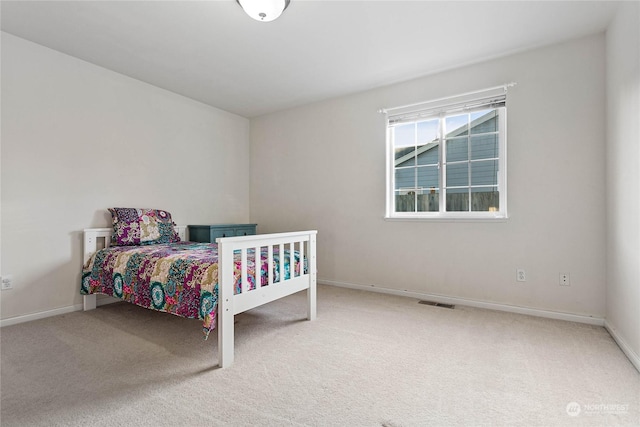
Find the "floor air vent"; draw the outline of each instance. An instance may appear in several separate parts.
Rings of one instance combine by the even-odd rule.
[[[440,303],[432,301],[421,300],[420,299],[419,304],[427,305],[452,309],[455,307],[453,304],[450,304]]]

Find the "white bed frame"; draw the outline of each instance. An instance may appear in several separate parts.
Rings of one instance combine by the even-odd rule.
[[[220,238],[216,239],[218,246],[218,292],[217,323],[218,337],[218,360],[220,368],[225,368],[231,365],[234,359],[234,315],[303,290],[307,290],[307,320],[315,320],[316,313],[316,230],[307,231]],[[284,281],[284,259],[281,255],[279,282],[273,283],[273,247],[279,247],[279,254],[284,254],[285,249],[298,251],[307,258],[307,274],[300,267],[300,275],[294,276],[292,265],[290,278]],[[259,279],[255,280],[257,288],[247,291],[247,250],[252,249],[259,253],[262,247],[267,247],[268,259],[268,286],[262,286]],[[84,264],[101,247],[109,246],[112,233],[112,228],[84,229]],[[234,253],[237,250],[241,251],[242,269],[242,293],[234,294]],[[94,309],[97,303],[96,294],[84,295],[84,311]],[[186,226],[177,226],[176,230],[182,240],[186,240]],[[104,246],[99,246],[98,241],[104,237]],[[257,264],[256,271],[259,275],[260,268]]]

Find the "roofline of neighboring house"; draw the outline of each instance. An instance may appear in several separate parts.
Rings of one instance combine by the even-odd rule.
[[[433,148],[439,145],[439,140],[435,140],[420,147],[416,150],[412,151],[405,155],[395,160],[395,167],[410,159],[432,149]],[[479,117],[470,123],[470,128],[477,126],[495,117],[495,109],[492,114],[487,114]],[[464,131],[459,128],[447,134],[445,139],[451,137],[456,137],[461,135]]]

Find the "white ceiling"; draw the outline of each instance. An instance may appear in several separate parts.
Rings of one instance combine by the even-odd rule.
[[[604,31],[617,6],[616,2],[606,1],[362,1],[325,1],[292,0],[290,6],[278,20],[268,23],[253,21],[234,0],[204,1],[3,1],[1,5],[1,26],[4,31],[151,84],[246,117],[252,117],[325,99],[369,89],[532,48]]]

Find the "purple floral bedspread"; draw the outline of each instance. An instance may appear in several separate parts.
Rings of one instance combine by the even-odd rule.
[[[178,242],[174,243],[139,246],[114,246],[97,251],[83,268],[80,293],[84,295],[100,293],[108,295],[147,308],[166,312],[183,317],[202,319],[205,339],[215,327],[218,296],[218,256],[217,243]],[[255,268],[254,251],[249,249],[247,259],[249,289],[255,289]],[[267,248],[263,247],[261,251],[260,279],[262,287],[268,284]],[[241,277],[241,264],[239,250],[235,255],[235,292],[240,293]],[[274,283],[279,281],[279,259],[278,248],[274,246]],[[284,250],[284,272],[285,280],[290,277],[289,250]],[[294,251],[294,275],[300,275],[299,253]]]

